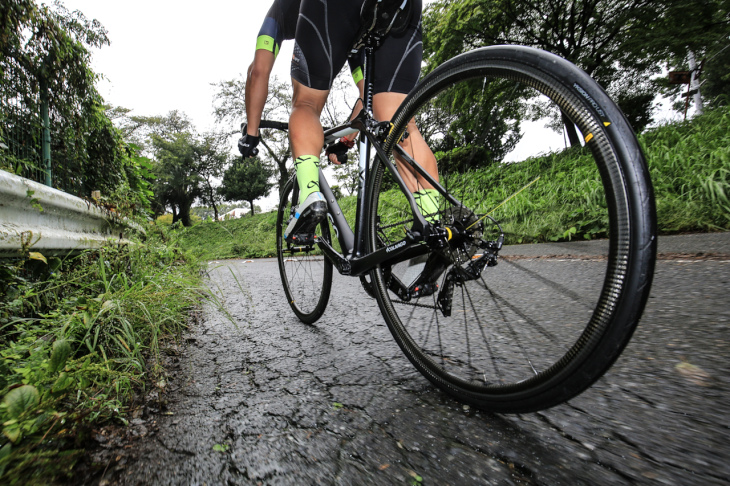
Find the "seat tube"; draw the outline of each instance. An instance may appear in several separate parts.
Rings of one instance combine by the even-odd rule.
[[[366,226],[367,218],[367,208],[365,203],[367,182],[369,175],[369,163],[371,156],[371,143],[367,136],[361,132],[359,139],[359,156],[357,208],[355,234],[355,246],[354,257],[361,257],[367,253],[367,242],[366,238],[367,230]],[[367,120],[373,120],[372,106],[373,96],[373,78],[372,71],[373,47],[367,44],[364,50],[364,60],[363,64],[364,80],[364,109],[367,114]]]

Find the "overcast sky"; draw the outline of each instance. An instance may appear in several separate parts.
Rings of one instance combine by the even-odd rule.
[[[89,19],[96,19],[107,29],[111,45],[93,51],[93,69],[106,78],[97,87],[107,103],[132,109],[134,115],[163,115],[175,109],[185,112],[193,121],[199,132],[213,128],[212,99],[214,89],[210,84],[232,79],[245,72],[253,57],[257,33],[272,1],[266,0],[208,0],[193,3],[176,0],[61,0],[69,10],[79,10]],[[286,41],[273,71],[283,79],[289,79],[289,64],[293,43]]]

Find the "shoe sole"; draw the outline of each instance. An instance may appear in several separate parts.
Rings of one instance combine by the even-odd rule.
[[[287,242],[291,242],[293,235],[314,233],[316,227],[326,216],[328,209],[327,203],[324,201],[316,201],[308,206],[303,213],[294,215],[295,221],[292,227],[292,223],[290,223],[284,237]]]

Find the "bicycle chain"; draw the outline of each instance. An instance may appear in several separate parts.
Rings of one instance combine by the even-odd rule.
[[[412,306],[416,307],[420,307],[435,310],[440,310],[438,306],[431,306],[423,304],[415,303],[411,302],[407,302],[399,300],[393,301],[392,299],[391,303],[396,304],[400,304]]]

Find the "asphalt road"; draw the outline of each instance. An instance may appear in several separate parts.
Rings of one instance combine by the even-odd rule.
[[[161,390],[151,392],[161,405],[150,405],[131,422],[131,441],[125,448],[99,433],[98,461],[109,461],[102,484],[305,484],[466,484],[613,485],[636,484],[730,484],[730,303],[727,290],[730,279],[730,234],[662,238],[652,294],[640,326],[623,355],[603,379],[577,398],[544,412],[517,415],[498,415],[471,410],[438,391],[416,372],[392,339],[373,300],[365,297],[356,279],[335,275],[333,296],[323,317],[314,325],[301,324],[287,306],[274,260],[211,262],[211,286],[220,296],[220,304],[208,304],[182,345],[167,348],[171,376]]]

